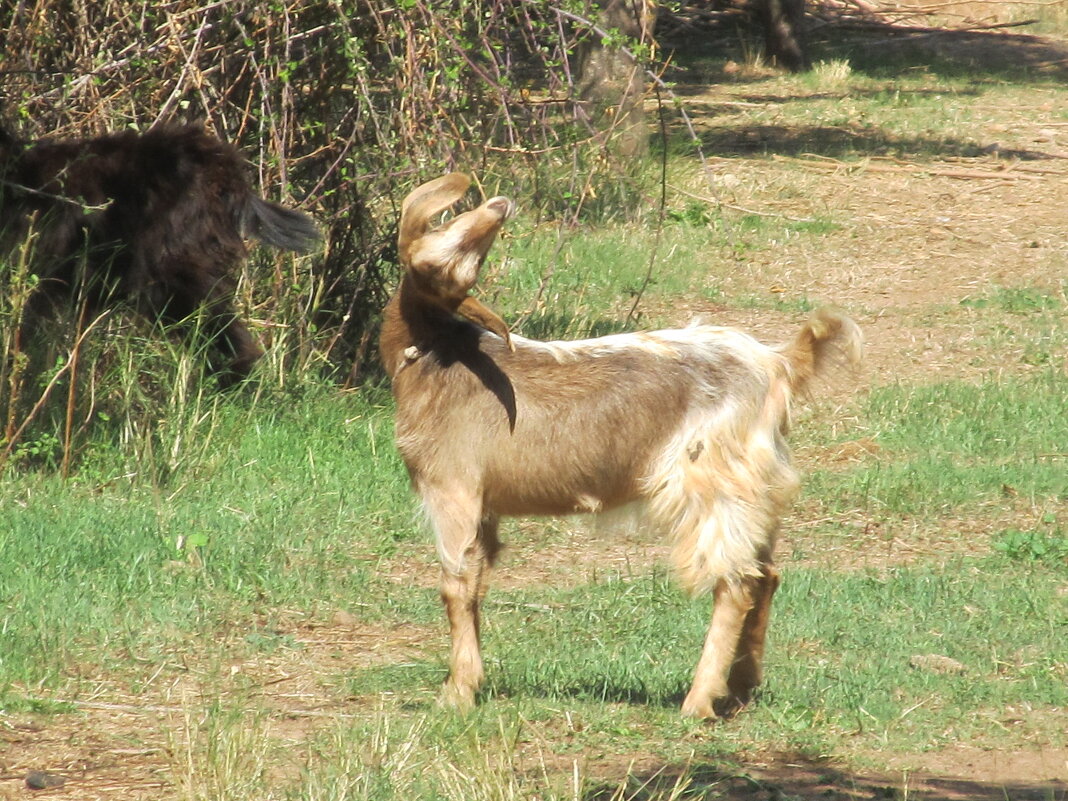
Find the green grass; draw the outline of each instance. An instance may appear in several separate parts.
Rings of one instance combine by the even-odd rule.
[[[9,714],[71,716],[103,677],[127,693],[150,693],[153,676],[183,654],[208,692],[185,709],[186,724],[173,741],[178,789],[189,798],[571,798],[594,787],[558,766],[632,753],[672,767],[696,788],[713,786],[756,750],[865,759],[881,749],[912,753],[962,741],[993,749],[1023,746],[1036,727],[1014,733],[1005,716],[1025,699],[1033,716],[1054,718],[1067,702],[1065,519],[1055,510],[1038,527],[1003,528],[988,543],[990,556],[953,556],[872,570],[841,571],[786,565],[771,632],[765,686],[755,707],[730,724],[712,728],[677,716],[709,619],[709,601],[687,599],[659,567],[642,567],[561,589],[544,586],[491,592],[485,607],[486,685],[479,710],[460,718],[434,705],[448,655],[443,614],[434,589],[385,575],[380,566],[399,554],[432,552],[391,439],[392,401],[379,387],[349,393],[307,384],[287,391],[265,385],[252,395],[169,397],[161,423],[153,426],[105,419],[94,420],[72,478],[62,482],[46,462],[19,461],[0,481],[0,705]],[[882,446],[877,457],[845,470],[819,470],[805,479],[806,497],[871,516],[939,516],[984,508],[1007,491],[1056,510],[1068,497],[1061,459],[1067,428],[1068,383],[1062,371],[1046,367],[1012,377],[876,387],[857,408],[857,424]],[[268,664],[311,656],[292,611],[313,626],[329,621],[337,610],[357,610],[359,625],[383,630],[417,626],[430,633],[420,649],[361,668],[341,654],[315,680],[349,717],[339,716],[290,748],[273,732],[279,712],[263,705],[256,680],[229,673],[235,663]],[[625,238],[612,231],[568,242],[560,257],[586,267],[577,277],[568,266],[552,275],[557,299],[571,298],[576,317],[614,319],[619,287],[642,276],[649,232]],[[996,291],[956,314],[999,313],[1019,320],[1021,333],[1058,330],[1059,296],[1034,290]],[[702,241],[715,241],[715,226],[680,224],[666,230],[674,249],[660,293],[685,295],[708,277],[694,268]],[[515,297],[528,297],[545,252],[517,242],[510,250]],[[960,672],[939,673],[914,662],[931,655],[953,659]],[[609,794],[637,780],[624,768],[606,786]],[[806,441],[826,441],[826,430],[804,432]],[[554,320],[546,326],[567,335],[571,324]]]
[[[866,508],[914,515],[941,514],[1003,497],[1006,493],[1025,496],[1039,502],[1045,498],[1058,502],[1068,501],[1068,483],[1063,462],[1063,443],[1068,441],[1068,419],[1062,411],[1068,407],[1068,377],[1055,368],[1029,378],[1008,378],[976,384],[952,382],[923,386],[888,386],[873,391],[865,404],[866,427],[885,450],[883,455],[847,472],[818,470],[807,481],[809,493],[827,500],[832,508]]]
[[[367,590],[375,559],[390,553],[402,542],[423,537],[415,521],[407,481],[391,441],[391,419],[378,392],[307,396],[300,403],[258,407],[254,416],[239,401],[215,408],[214,454],[161,486],[144,486],[133,476],[114,476],[104,481],[104,448],[80,476],[66,484],[52,475],[26,476],[8,472],[0,486],[0,626],[6,646],[0,650],[0,676],[21,683],[57,682],[70,661],[87,654],[100,661],[182,640],[201,628],[225,627],[228,618],[248,619],[255,609],[295,605],[312,609],[329,599]],[[111,453],[113,465],[123,455]]]
[[[533,790],[568,798],[567,780],[526,767],[532,741],[564,760],[633,749],[670,764],[730,765],[750,748],[776,748],[810,754],[932,749],[957,740],[997,747],[1014,742],[999,721],[1023,693],[1035,714],[1050,715],[1067,703],[1063,539],[1052,519],[1048,533],[1002,533],[995,556],[848,573],[787,566],[775,610],[764,691],[753,709],[726,727],[711,730],[677,716],[709,617],[708,600],[688,600],[659,569],[611,576],[560,591],[545,587],[490,593],[484,630],[487,682],[480,711],[466,721],[434,708],[433,696],[445,673],[446,643],[440,634],[420,656],[363,669],[335,666],[346,696],[381,699],[379,711],[326,728],[294,754],[271,735],[270,716],[251,696],[243,707],[231,694],[210,709],[190,708],[197,720],[178,745],[198,767],[180,779],[189,794],[241,798],[287,787],[292,798],[519,798]],[[175,649],[211,654],[210,641],[226,643],[227,660],[217,666],[221,680],[230,659],[273,659],[306,647],[274,619],[292,607],[323,620],[336,608],[359,608],[361,621],[385,626],[420,625],[444,633],[442,612],[433,590],[383,580],[375,571],[377,560],[402,548],[431,549],[414,520],[406,479],[390,442],[390,401],[379,392],[309,394],[296,403],[223,403],[214,409],[217,454],[170,477],[165,486],[143,486],[129,476],[103,481],[106,448],[96,454],[95,467],[65,484],[48,475],[8,473],[3,482],[4,527],[0,528],[1,704],[11,712],[60,714],[85,690],[77,676],[110,673],[133,691],[145,681],[129,660],[164,664]],[[1046,374],[1008,382],[884,388],[873,393],[863,411],[897,464],[915,450],[960,462],[967,472],[1064,439],[1049,412],[1064,391],[1063,376]],[[961,478],[942,469],[919,473],[910,495],[897,488],[899,506],[918,514]],[[943,674],[912,666],[913,657],[931,654],[955,659],[963,672]],[[986,490],[971,477],[954,490],[965,504],[983,498]],[[879,508],[884,500],[847,494],[851,502]],[[297,784],[271,776],[290,769],[306,777]],[[812,491],[834,497],[834,485]]]
[[[969,709],[993,710],[1017,702],[1024,687],[1029,704],[1053,709],[1068,703],[1068,647],[1064,643],[1068,618],[1059,599],[1068,565],[990,557],[955,560],[939,567],[921,566],[838,575],[822,570],[787,567],[777,601],[762,702],[741,720],[746,737],[771,736],[786,746],[801,747],[814,730],[869,737],[892,747],[934,747],[944,740],[984,738],[982,720],[968,720]],[[709,619],[709,601],[688,599],[657,571],[629,578],[619,577],[564,591],[492,593],[485,613],[486,703],[552,707],[562,703],[593,717],[592,709],[607,702],[618,711],[600,711],[603,727],[617,726],[642,709],[666,726],[687,689]],[[422,694],[428,681],[445,678],[441,660],[431,659],[419,665],[373,669],[353,677],[353,685]],[[944,655],[962,664],[961,673],[943,674],[909,666],[914,655]],[[771,732],[784,718],[792,719],[790,731]],[[996,583],[1014,588],[1010,593],[991,591]],[[938,721],[957,721],[947,730],[938,728]]]
[[[930,750],[958,741],[996,750],[1018,744],[1008,727],[1022,702],[1033,716],[1054,720],[1068,700],[1068,651],[1063,644],[1067,620],[1059,598],[1066,568],[996,558],[962,559],[939,567],[921,566],[841,575],[813,569],[787,568],[777,600],[767,662],[767,683],[756,706],[728,725],[711,728],[679,717],[676,708],[689,679],[708,620],[708,601],[689,601],[660,573],[613,577],[570,590],[492,592],[486,615],[487,687],[478,710],[461,718],[435,708],[427,688],[445,676],[441,658],[354,672],[350,691],[383,695],[378,714],[322,735],[307,773],[312,787],[343,781],[357,798],[454,798],[572,797],[567,771],[544,775],[544,763],[594,763],[606,755],[630,751],[679,770],[696,791],[707,792],[744,765],[747,751],[772,749],[814,758],[829,753]],[[922,656],[951,658],[960,667],[946,673],[923,667]],[[1012,593],[991,591],[994,586],[1013,587]],[[298,797],[317,797],[305,788]]]
[[[519,333],[536,338],[578,338],[618,332],[626,327],[625,319],[637,294],[645,288],[645,298],[653,299],[692,293],[714,296],[718,293],[717,264],[701,251],[705,249],[721,250],[723,237],[711,227],[675,226],[668,227],[659,242],[651,229],[618,229],[563,231],[539,230],[507,240],[496,254],[496,263],[502,264],[491,298],[508,320],[519,318]],[[540,305],[533,305],[540,292]]]
[[[1062,308],[1067,284],[1059,292],[1033,287],[997,287],[992,291],[979,296],[962,299],[960,305],[968,308],[981,309],[995,308],[1012,314],[1031,315]]]
[[[516,236],[506,239],[496,251],[490,271],[488,297],[507,319],[517,321],[517,332],[537,339],[578,338],[615,333],[638,325],[626,318],[640,293],[639,312],[647,306],[664,307],[680,296],[745,306],[764,305],[764,301],[725,297],[721,288],[722,279],[738,269],[738,263],[754,254],[772,252],[786,242],[806,238],[817,239],[840,228],[838,223],[827,217],[799,220],[718,210],[708,204],[689,201],[669,208],[659,238],[653,221],[643,227],[616,227],[565,231],[554,227],[523,231],[520,225],[514,226]],[[812,310],[809,301],[776,301],[776,308]],[[641,316],[641,328],[663,324],[661,318]]]
[[[539,769],[535,752],[563,761],[632,752],[679,768],[679,775],[699,788],[703,769],[730,773],[752,750],[865,757],[878,749],[915,752],[963,741],[991,748],[1016,747],[1032,734],[1015,735],[1002,720],[1024,697],[1033,715],[1054,717],[1068,701],[1063,589],[1066,578],[1064,519],[1050,512],[1040,527],[1003,529],[988,542],[990,557],[955,557],[875,570],[843,572],[787,565],[774,613],[765,687],[756,706],[729,725],[712,729],[677,716],[710,617],[708,600],[690,600],[655,566],[560,589],[547,587],[491,592],[485,607],[486,686],[479,711],[464,719],[434,706],[447,655],[442,609],[433,588],[390,580],[378,566],[404,551],[431,552],[391,439],[392,401],[381,388],[344,393],[310,386],[288,391],[263,388],[254,396],[192,396],[169,405],[171,418],[142,435],[137,453],[127,453],[110,420],[97,420],[71,480],[61,482],[46,465],[19,464],[0,479],[0,704],[9,714],[68,715],[104,674],[127,692],[140,693],[177,652],[191,654],[206,685],[220,687],[217,701],[192,703],[173,750],[192,768],[175,779],[188,797],[389,798],[573,798],[567,771]],[[870,515],[933,516],[979,508],[1010,491],[1055,508],[1068,497],[1058,450],[1067,439],[1065,375],[1049,367],[1014,377],[877,387],[859,407],[859,425],[883,448],[874,460],[846,470],[820,470],[806,479],[806,495],[834,508],[859,509]],[[320,680],[336,696],[376,705],[320,729],[295,751],[280,744],[253,680],[227,684],[231,663],[296,659],[307,647],[289,619],[295,609],[308,621],[326,621],[337,610],[358,610],[361,626],[421,626],[433,634],[420,652],[361,669],[340,658]],[[630,253],[649,238],[615,239],[608,233],[579,256],[591,266],[571,288],[608,310],[618,281],[641,274],[642,262]],[[985,305],[961,305],[960,314],[999,312],[1021,318],[1023,331],[1046,330],[1060,306],[1055,294],[997,291]],[[954,660],[960,672],[940,673],[913,662],[930,654]],[[670,293],[701,278],[677,266]],[[624,772],[608,793],[635,780]],[[522,267],[509,277],[524,293]]]
[[[792,707],[830,716],[843,728],[871,731],[884,739],[896,735],[895,748],[918,736],[926,739],[910,745],[932,748],[945,738],[967,740],[981,736],[985,721],[967,718],[966,709],[984,710],[982,718],[1018,701],[1022,691],[1036,706],[1060,707],[1068,700],[1064,679],[1068,656],[1063,640],[1068,620],[1057,597],[1066,573],[1064,564],[1047,570],[1030,563],[1009,564],[999,559],[959,559],[940,567],[903,567],[877,573],[865,572],[829,578],[821,571],[791,571],[778,603],[790,610],[777,616],[782,652],[769,663],[778,667],[768,690]],[[961,673],[945,675],[909,666],[912,656],[932,653],[949,657],[962,665]],[[949,731],[936,732],[931,725],[937,719],[957,721]],[[993,584],[1011,583],[1013,593],[991,592]],[[1003,625],[1006,620],[1014,621],[1008,632]]]

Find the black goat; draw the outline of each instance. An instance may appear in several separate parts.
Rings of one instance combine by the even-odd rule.
[[[247,164],[235,148],[210,135],[200,125],[163,125],[141,133],[129,131],[90,138],[22,145],[0,129],[0,234],[4,253],[10,254],[35,226],[39,234],[33,245],[30,264],[39,281],[32,306],[36,314],[79,291],[89,311],[100,312],[125,299],[147,317],[191,328],[192,315],[203,309],[203,331],[214,350],[209,364],[223,386],[242,379],[262,352],[234,308],[235,269],[247,255],[244,236],[285,249],[308,253],[321,238],[312,220],[305,214],[262,199],[252,189],[246,176]]]

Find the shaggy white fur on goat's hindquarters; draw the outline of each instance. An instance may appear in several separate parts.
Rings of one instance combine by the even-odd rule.
[[[760,576],[774,548],[779,520],[797,493],[799,481],[783,434],[790,417],[789,361],[778,352],[736,329],[695,324],[686,328],[607,336],[588,340],[539,342],[513,336],[516,347],[547,351],[558,363],[570,367],[635,351],[683,363],[692,368],[694,384],[688,416],[661,451],[653,467],[641,483],[647,516],[654,526],[669,536],[673,544],[673,558],[681,583],[692,593],[711,592],[719,580],[735,583],[744,577]],[[703,380],[702,369],[714,370],[717,377],[727,362],[734,363],[734,379],[728,386]]]
[[[733,583],[743,578],[760,575],[774,548],[779,521],[798,490],[799,480],[781,429],[787,414],[788,391],[770,375],[765,396],[735,397],[723,405],[693,414],[674,436],[644,483],[651,518],[672,539],[673,560],[681,582],[690,593],[710,592],[721,579]]]

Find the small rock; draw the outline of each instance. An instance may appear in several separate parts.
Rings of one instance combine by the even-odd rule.
[[[945,675],[953,674],[962,675],[967,671],[964,664],[952,658],[936,654],[927,654],[925,655],[915,655],[909,658],[909,664],[912,668]]]
[[[33,770],[29,772],[25,778],[25,783],[28,788],[35,790],[40,790],[54,788],[63,786],[67,780],[66,777],[42,771]]]
[[[332,617],[332,622],[335,626],[344,627],[353,627],[357,622],[356,617],[349,612],[342,610],[337,610]]]
[[[729,173],[725,173],[714,177],[715,183],[724,188],[731,189],[741,186],[742,180],[736,175]]]

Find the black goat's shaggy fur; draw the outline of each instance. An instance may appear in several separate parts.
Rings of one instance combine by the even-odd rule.
[[[75,295],[84,299],[89,312],[100,312],[125,299],[145,316],[192,330],[193,314],[203,309],[202,328],[212,346],[211,366],[224,385],[243,378],[262,351],[234,309],[235,270],[247,255],[244,236],[285,249],[308,252],[320,238],[309,216],[260,198],[252,189],[246,176],[247,165],[236,149],[204,131],[203,127],[164,125],[140,134],[130,131],[77,140],[39,142],[27,148],[0,130],[0,228],[5,252],[10,253],[36,229],[39,235],[32,244],[31,269],[40,278],[33,305],[36,313]]]

